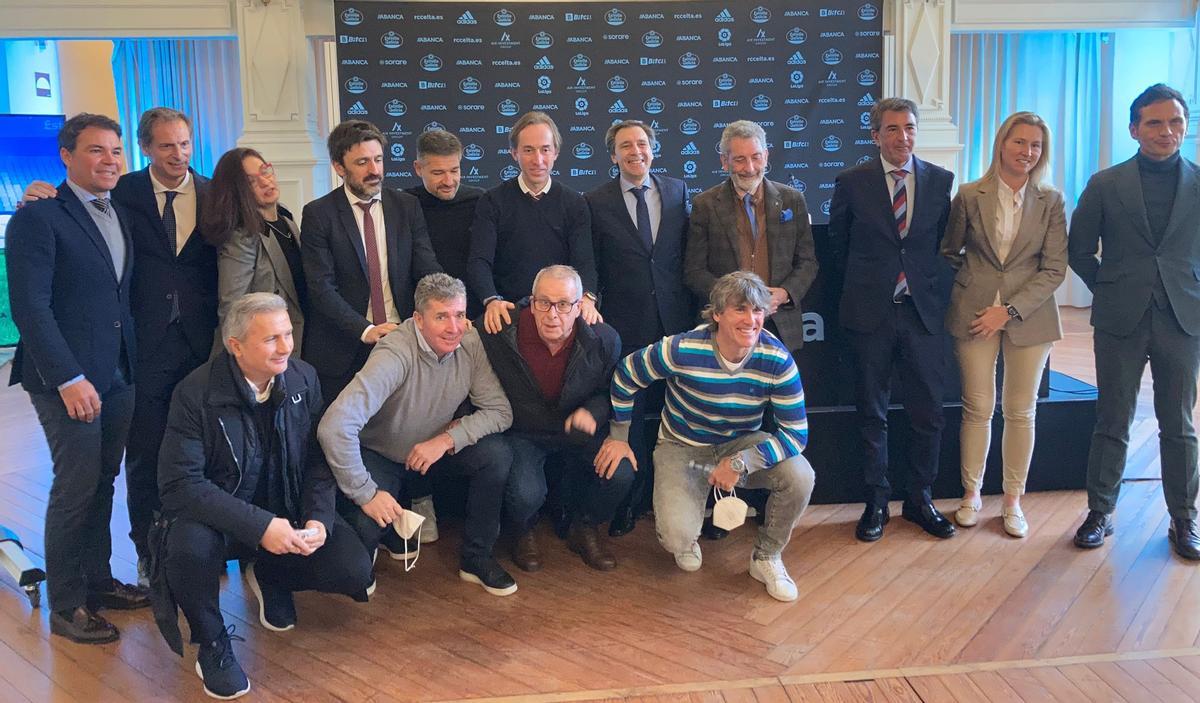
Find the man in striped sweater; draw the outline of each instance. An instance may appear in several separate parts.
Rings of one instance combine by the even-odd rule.
[[[738,270],[720,278],[712,289],[704,316],[709,324],[663,339],[626,357],[616,368],[611,388],[613,411],[610,435],[596,457],[596,467],[610,467],[625,458],[637,465],[626,439],[635,395],[657,380],[666,379],[667,393],[655,452],[654,510],[658,539],[683,571],[698,571],[703,557],[698,543],[707,495],[713,486],[727,492],[736,485],[770,491],[764,523],[759,529],[748,572],[765,585],[769,594],[782,602],[795,600],[798,592],[780,557],[810,499],[816,477],[802,453],[808,438],[803,388],[795,362],[785,345],[762,327],[771,302],[770,293],[758,275]],[[773,435],[761,430],[764,412],[769,405],[777,427]],[[714,466],[709,472],[699,466]]]

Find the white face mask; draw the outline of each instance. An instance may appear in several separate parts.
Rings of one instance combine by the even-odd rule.
[[[712,510],[712,521],[714,526],[728,531],[732,531],[743,524],[747,516],[748,506],[744,501],[736,496],[736,490],[731,490],[729,495],[722,495],[721,491],[714,486],[714,494],[716,500]]]
[[[420,551],[420,530],[425,517],[412,510],[405,510],[397,520],[393,521],[392,526],[394,530],[398,535],[406,540],[415,540],[417,544],[417,553],[410,562],[406,556],[404,560],[405,572],[411,571],[416,565]]]

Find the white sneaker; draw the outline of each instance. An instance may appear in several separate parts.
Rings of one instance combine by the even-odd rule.
[[[756,580],[764,584],[769,595],[778,600],[788,602],[796,600],[798,595],[797,587],[784,566],[780,557],[776,556],[762,559],[752,558],[748,573]]]
[[[680,569],[686,572],[694,572],[700,569],[702,564],[702,555],[699,543],[694,541],[687,551],[675,554],[674,556],[675,562]]]
[[[419,542],[422,544],[432,543],[438,540],[439,536],[437,525],[437,519],[433,501],[431,495],[412,500],[411,509],[424,518],[419,531]]]

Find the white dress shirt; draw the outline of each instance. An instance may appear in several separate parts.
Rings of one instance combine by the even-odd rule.
[[[637,199],[630,189],[643,185],[647,186],[644,195],[648,208],[652,237],[652,243],[656,242],[662,215],[662,197],[652,178],[647,174],[642,183],[635,184],[629,181],[622,175],[619,179],[619,183],[627,209],[636,229],[637,225]]]
[[[388,322],[398,324],[402,322],[392,296],[388,268],[388,256],[383,206],[380,196],[376,195],[371,201],[375,203],[370,210],[374,229],[376,246],[379,254],[382,290],[385,312]],[[367,252],[364,231],[364,211],[357,203],[366,203],[351,191],[347,185],[342,188],[348,200],[362,239],[364,256]],[[363,312],[365,318],[371,319],[370,300]],[[369,325],[362,333],[363,338],[374,325]]]
[[[890,175],[893,171],[903,168],[907,173],[904,179],[906,194],[906,230],[911,228],[911,224],[915,201],[915,168],[914,161],[911,157],[905,165],[893,165],[881,156],[881,160],[886,178],[889,196],[889,204],[896,187],[896,180]]]
[[[160,183],[154,176],[153,170],[148,170],[155,196],[160,219],[163,213],[167,199],[166,192],[174,190],[177,194],[172,202],[176,225],[176,244],[175,254],[181,252],[196,227],[197,217],[197,204],[194,180],[190,171],[186,173],[182,182],[176,187],[170,188]]]

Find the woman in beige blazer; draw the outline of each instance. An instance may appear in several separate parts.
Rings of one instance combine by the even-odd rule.
[[[212,175],[203,235],[219,250],[218,271],[219,318],[223,321],[227,310],[234,301],[247,292],[274,292],[286,301],[293,326],[294,356],[299,359],[303,339],[306,290],[299,248],[299,230],[289,211],[280,204],[274,169],[257,151],[247,148],[235,148],[225,153],[218,162]]]
[[[961,474],[965,493],[955,520],[962,526],[974,526],[982,507],[981,490],[995,399],[997,357],[1003,353],[1004,373],[1001,403],[1004,421],[1002,445],[1004,495],[1002,513],[1004,531],[1015,537],[1024,537],[1029,531],[1020,504],[1033,451],[1037,388],[1052,345],[1062,334],[1054,292],[1064,279],[1067,265],[1067,237],[1062,193],[1040,182],[1050,157],[1050,132],[1044,121],[1034,113],[1020,111],[1007,118],[996,133],[990,170],[980,179],[962,186],[953,202],[941,252],[957,271],[945,325],[954,338],[962,376]]]

